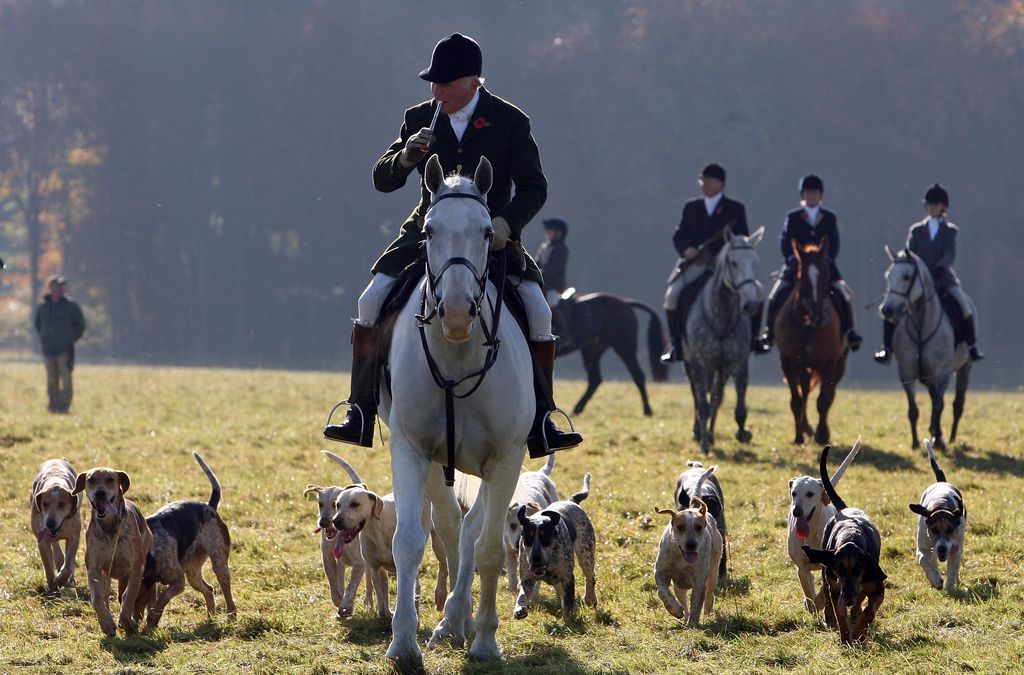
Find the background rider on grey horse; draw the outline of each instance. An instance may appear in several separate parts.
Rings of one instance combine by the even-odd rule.
[[[905,247],[921,258],[931,272],[935,286],[943,300],[943,306],[968,347],[971,361],[983,360],[984,355],[977,346],[977,320],[973,302],[962,289],[959,278],[952,266],[956,256],[956,243],[959,227],[946,219],[949,203],[949,193],[938,182],[927,189],[924,198],[924,207],[929,216],[910,227]],[[891,359],[895,324],[884,321],[884,341],[882,349],[874,355],[875,361],[887,365]]]
[[[769,295],[768,309],[765,329],[759,340],[756,351],[763,353],[770,351],[774,340],[774,321],[793,288],[799,264],[793,251],[791,241],[800,246],[811,244],[820,246],[827,238],[831,286],[830,298],[839,315],[842,333],[846,335],[850,351],[857,351],[863,339],[855,330],[852,290],[842,277],[837,265],[837,260],[840,249],[840,239],[836,213],[821,206],[824,189],[823,180],[817,175],[809,174],[801,178],[799,185],[801,206],[787,213],[780,236],[780,249],[785,263]]]
[[[724,196],[726,173],[721,165],[713,163],[705,166],[697,180],[703,196],[688,201],[684,206],[680,222],[673,236],[673,244],[680,257],[676,268],[670,275],[664,301],[667,322],[671,338],[671,350],[661,358],[666,363],[682,360],[682,344],[688,310],[711,274],[714,259],[724,244],[723,231],[727,226],[734,234],[749,235],[744,204]],[[762,311],[757,311],[752,317],[752,336],[759,334]]]
[[[521,249],[520,236],[523,228],[541,208],[547,197],[547,185],[528,117],[514,105],[489,93],[482,85],[482,52],[476,41],[456,33],[437,42],[429,66],[418,75],[431,84],[432,98],[406,110],[399,136],[373,167],[373,180],[377,191],[391,192],[402,188],[413,171],[419,171],[421,199],[401,228],[401,234],[372,266],[373,278],[358,300],[358,318],[354,320],[352,378],[348,412],[342,423],[325,426],[325,438],[371,448],[377,408],[374,392],[374,373],[377,362],[375,324],[383,304],[398,275],[422,255],[424,236],[422,228],[431,197],[422,177],[427,158],[437,155],[444,170],[472,176],[482,156],[486,156],[493,168],[493,184],[485,198],[492,217],[492,250],[503,250],[507,244]],[[524,251],[525,265],[518,291],[525,306],[529,330],[528,342],[533,363],[537,412],[528,443],[532,457],[581,444],[581,434],[559,430],[547,413],[553,409],[553,371],[556,339],[551,333],[551,311],[541,290],[542,276],[534,261]]]

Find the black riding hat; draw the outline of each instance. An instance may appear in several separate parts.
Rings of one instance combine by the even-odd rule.
[[[924,200],[926,204],[942,204],[948,207],[949,205],[949,196],[947,191],[940,184],[936,183],[929,187],[924,196]]]
[[[726,180],[726,173],[724,168],[720,165],[716,163],[711,163],[704,167],[700,175],[700,178],[716,178],[724,183]]]
[[[559,217],[552,217],[543,220],[543,226],[545,230],[549,230],[561,232],[563,236],[567,235],[568,229],[567,221]]]
[[[430,66],[419,73],[419,77],[429,82],[438,83],[447,83],[464,77],[475,76],[480,76],[482,72],[482,53],[479,45],[475,40],[458,33],[453,34],[440,40],[436,45],[433,51]]]
[[[807,174],[801,178],[799,185],[799,189],[801,193],[807,190],[814,190],[824,192],[824,184],[822,179],[818,176],[814,174]]]

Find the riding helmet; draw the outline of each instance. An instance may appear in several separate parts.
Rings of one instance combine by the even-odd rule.
[[[479,45],[475,40],[458,33],[453,34],[440,40],[435,46],[429,67],[419,73],[419,77],[429,82],[436,83],[448,83],[464,77],[480,76],[482,72],[482,53]]]
[[[542,220],[543,226],[545,230],[550,230],[560,232],[565,237],[568,232],[568,226],[566,221],[559,217],[553,217]]]
[[[799,188],[801,193],[807,190],[815,190],[820,192],[824,192],[824,187],[823,180],[818,176],[814,174],[807,174],[800,179]]]
[[[926,204],[941,204],[948,207],[949,205],[949,196],[947,191],[940,184],[936,183],[929,187],[924,196],[924,200]]]
[[[716,178],[725,184],[726,178],[726,173],[724,168],[718,163],[711,163],[704,167],[700,175],[700,178]]]

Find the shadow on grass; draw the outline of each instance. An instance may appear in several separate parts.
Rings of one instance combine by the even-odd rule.
[[[984,603],[1000,597],[1000,593],[997,584],[998,580],[994,577],[987,580],[977,582],[968,586],[957,588],[950,596],[956,601],[965,604],[975,604]]]
[[[731,574],[724,578],[720,578],[715,596],[726,597],[740,597],[749,595],[751,587],[751,579],[747,576],[736,576]]]
[[[871,634],[872,641],[879,647],[888,650],[901,653],[911,651],[921,647],[926,647],[935,644],[936,640],[930,635],[926,633],[905,636],[897,639],[890,634],[884,631],[879,631],[873,627]]]
[[[102,648],[110,653],[117,662],[122,663],[142,665],[153,665],[150,657],[165,650],[168,646],[168,642],[164,638],[143,634],[134,634],[123,637],[104,638],[101,644]]]
[[[529,653],[505,658],[500,670],[516,672],[563,673],[570,675],[579,675],[592,671],[572,658],[569,652],[556,644],[549,642],[530,642],[523,646],[529,649]],[[496,671],[495,664],[470,662],[466,663],[461,672],[469,674],[486,673],[492,673]],[[621,669],[619,670],[605,670],[601,672],[627,674],[629,670]]]
[[[980,472],[989,472],[1013,476],[1024,475],[1024,459],[989,450],[976,450],[964,444],[958,444],[952,454],[952,461],[955,467]],[[939,455],[940,467],[943,458]]]
[[[731,614],[729,615],[717,615],[713,621],[702,626],[708,634],[726,638],[733,638],[748,634],[767,635],[774,635],[790,632],[801,628],[803,624],[799,619],[785,618],[775,622],[766,621],[759,617],[748,614]]]
[[[76,586],[59,588],[51,591],[45,585],[38,585],[31,593],[34,597],[38,598],[44,607],[50,609],[69,603],[91,602],[91,596],[88,588]]]

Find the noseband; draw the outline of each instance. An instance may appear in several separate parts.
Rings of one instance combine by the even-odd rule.
[[[893,260],[893,265],[902,264],[908,264],[913,266],[913,274],[905,292],[894,290],[889,284],[889,293],[905,298],[909,303],[913,304],[910,298],[910,294],[915,284],[919,281],[920,272],[917,264],[912,259],[906,259],[900,260]]]
[[[756,284],[756,279],[752,277],[741,281],[737,285],[732,276],[731,271],[726,265],[726,270],[724,275],[726,282],[726,287],[734,293],[738,295],[741,288],[747,284]],[[753,246],[746,245],[740,246],[730,247],[729,253],[739,250],[752,250]]]

